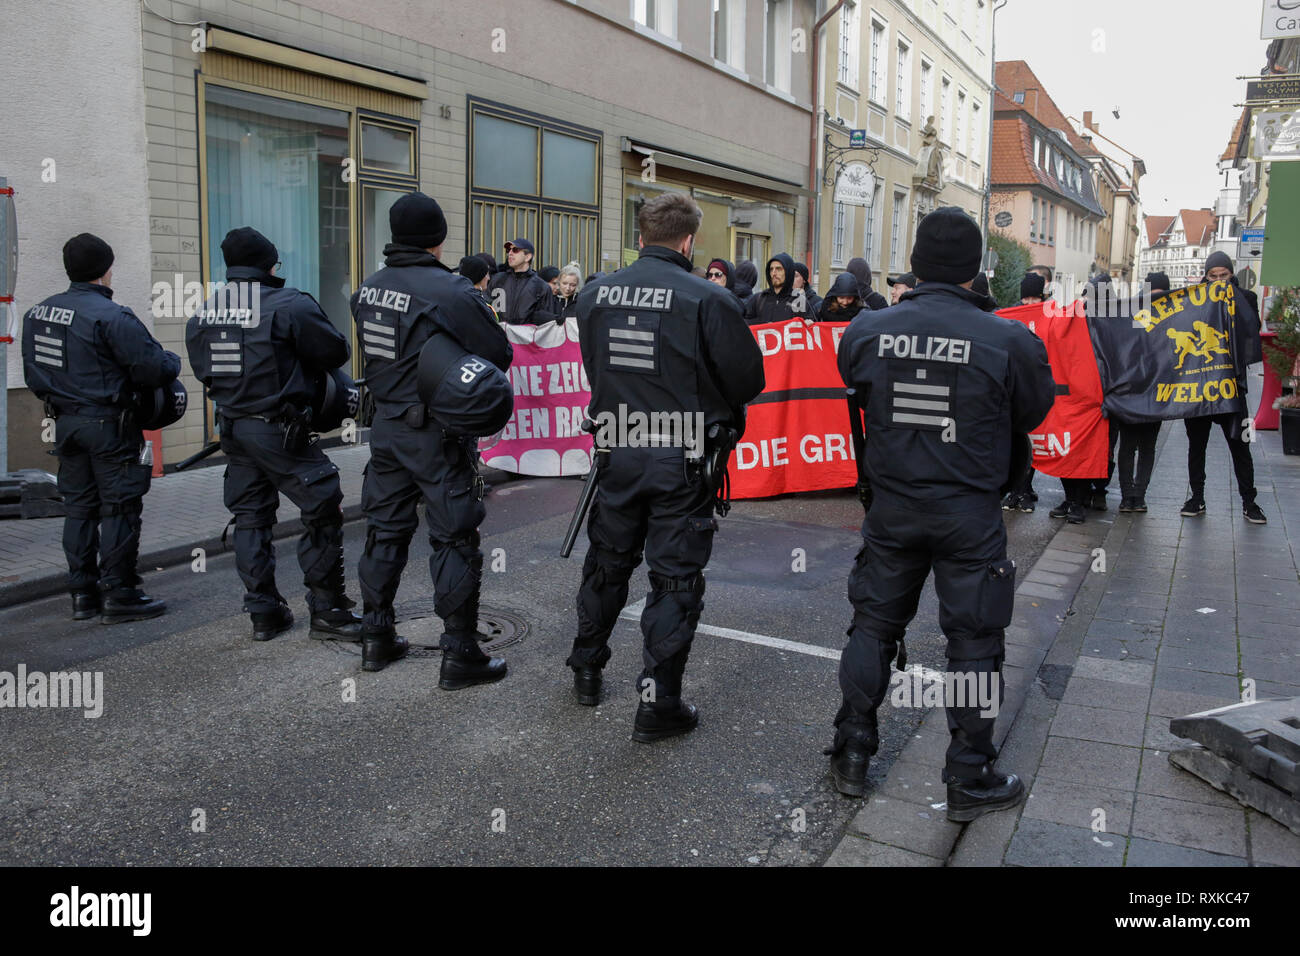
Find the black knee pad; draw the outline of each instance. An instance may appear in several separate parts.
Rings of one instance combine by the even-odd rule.
[[[251,530],[265,528],[274,528],[276,516],[276,508],[262,509],[251,512],[242,512],[234,515],[233,522],[236,529],[241,530]]]
[[[142,500],[130,500],[123,502],[106,503],[100,508],[100,513],[103,518],[116,516],[139,517],[142,513]]]
[[[480,536],[476,530],[448,540],[440,540],[430,536],[433,552],[430,559],[430,568],[435,588],[435,612],[445,620],[461,611],[466,603],[477,599],[481,582],[482,554],[479,548]]]
[[[612,584],[626,583],[642,559],[641,553],[608,549],[594,544],[589,549],[584,560],[584,578],[599,577],[603,583]]]

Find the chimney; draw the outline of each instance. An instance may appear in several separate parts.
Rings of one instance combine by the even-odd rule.
[[[1085,128],[1090,131],[1097,131],[1093,123],[1093,115],[1092,111],[1085,111],[1083,114],[1083,124]]]

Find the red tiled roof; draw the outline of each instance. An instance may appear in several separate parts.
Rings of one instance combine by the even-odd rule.
[[[1246,129],[1250,110],[1249,106],[1243,108],[1242,112],[1238,118],[1231,133],[1229,142],[1224,152],[1220,157],[1220,161],[1230,161],[1234,160],[1239,149],[1242,137]]]
[[[1217,220],[1213,210],[1204,208],[1195,210],[1187,209],[1180,210],[1186,240],[1189,245],[1208,245],[1212,240],[1216,231]]]
[[[1063,130],[1071,146],[1083,156],[1096,155],[1097,151],[1077,133],[1046,91],[1043,85],[1024,60],[1020,60],[998,61],[995,65],[995,86],[1004,95],[995,98],[995,109],[1018,109],[1027,112],[1048,128]],[[1013,96],[1022,91],[1026,93],[1023,104],[1014,103]]]
[[[1064,199],[1080,206],[1097,215],[1105,215],[1093,194],[1092,179],[1085,166],[1081,173],[1082,192],[1076,192],[1073,187],[1062,184],[1049,170],[1035,165],[1033,159],[1033,141],[1035,134],[1025,113],[1021,111],[1010,115],[995,116],[993,135],[992,183],[994,187],[1027,186],[1041,186]],[[1047,134],[1049,142],[1060,143],[1053,135]]]
[[[1169,228],[1177,216],[1144,216],[1144,224],[1147,232],[1148,246],[1155,245],[1159,239]]]
[[[993,128],[992,182],[996,184],[1025,184],[1037,182],[1038,178],[1032,164],[1032,157],[1025,146],[1023,132],[1025,125],[1017,118],[995,118]]]

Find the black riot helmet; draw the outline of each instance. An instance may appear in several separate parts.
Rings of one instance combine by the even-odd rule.
[[[417,379],[417,390],[431,417],[449,432],[479,437],[495,434],[506,425],[513,410],[513,391],[507,375],[490,362],[468,352],[449,335],[439,332],[429,338],[420,351]]]
[[[311,430],[315,432],[329,432],[341,427],[345,420],[358,418],[360,403],[360,390],[349,374],[341,368],[320,374],[314,382],[314,395],[312,406]]]
[[[188,394],[184,385],[178,378],[168,384],[150,389],[145,389],[135,393],[133,404],[135,421],[140,430],[157,430],[179,421],[185,415],[188,405]]]

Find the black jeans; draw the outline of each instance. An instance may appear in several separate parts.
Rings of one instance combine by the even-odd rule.
[[[1118,467],[1122,498],[1144,499],[1155,463],[1155,450],[1162,422],[1121,424]]]
[[[1093,494],[1105,494],[1115,471],[1116,463],[1115,456],[1116,448],[1121,433],[1119,424],[1112,418],[1107,418],[1108,434],[1108,470],[1106,479],[1090,479],[1090,487]]]
[[[1205,468],[1206,453],[1212,426],[1217,423],[1222,430],[1230,452],[1241,498],[1244,504],[1253,503],[1256,497],[1253,462],[1248,441],[1232,437],[1238,413],[1226,413],[1219,415],[1184,419],[1188,442],[1188,475],[1193,495],[1203,497],[1206,477]]]
[[[1094,492],[1095,485],[1102,479],[1072,478],[1062,478],[1061,481],[1066,499],[1069,502],[1086,508],[1090,498]]]

